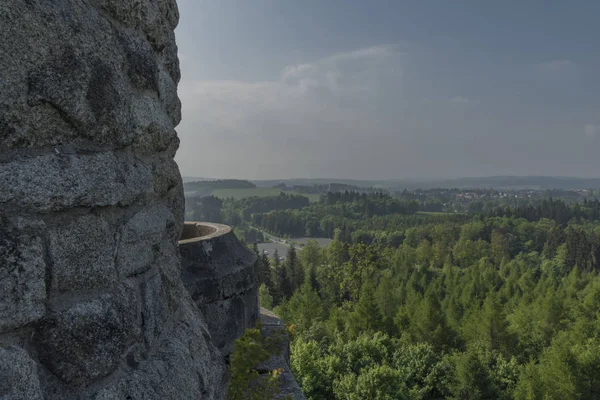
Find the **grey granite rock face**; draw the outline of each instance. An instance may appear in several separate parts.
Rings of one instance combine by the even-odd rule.
[[[46,286],[45,282],[46,270],[42,241],[38,231],[45,229],[43,223],[34,223],[24,220],[10,220],[6,218],[0,218],[0,294],[0,333],[15,329],[37,320],[45,313],[46,305]]]
[[[196,311],[191,303],[186,301],[186,305],[178,310],[177,320],[169,335],[164,335],[158,344],[155,352],[144,354],[134,354],[128,359],[131,369],[128,375],[95,393],[93,399],[130,399],[134,400],[157,399],[211,399],[224,397],[223,384],[226,379],[226,371],[222,366],[222,361],[215,359],[214,354],[210,350],[210,335],[206,332],[207,328],[203,321],[195,316]]]
[[[115,230],[105,219],[91,215],[84,215],[64,225],[47,229],[49,260],[52,266],[52,272],[50,276],[50,286],[53,291],[62,292],[71,290],[88,289],[103,287],[108,288],[116,284],[117,276],[114,257],[115,251]]]
[[[162,241],[169,241],[167,226],[174,224],[174,215],[166,205],[162,204],[149,208],[145,209],[136,214],[123,225],[118,233],[118,244],[116,260],[116,268],[120,276],[125,277],[131,277],[146,272],[150,267],[161,251]]]
[[[221,352],[214,346],[204,317],[183,286],[177,244],[183,225],[184,199],[180,173],[173,159],[179,144],[175,128],[182,116],[176,87],[180,76],[174,32],[179,16],[175,0],[0,0],[0,307],[0,399],[223,399],[226,370]]]
[[[153,179],[151,167],[130,156],[118,157],[116,153],[104,151],[91,154],[67,154],[58,146],[46,154],[27,157],[17,155],[0,167],[0,184],[3,189],[0,193],[0,203],[10,207],[18,208],[33,212],[45,213],[55,211],[61,211],[77,207],[127,206],[140,203],[153,195]],[[72,147],[72,152],[85,152]],[[38,149],[29,149],[30,153]]]
[[[39,323],[34,336],[34,346],[42,363],[56,376],[62,381],[77,387],[83,387],[90,384],[95,380],[111,373],[117,368],[127,349],[137,341],[140,329],[137,320],[139,313],[133,287],[122,286],[110,294],[106,294],[87,302],[81,302],[66,310],[48,315]]]
[[[37,366],[34,360],[30,358],[26,351],[19,347],[15,346],[10,346],[5,348],[0,347],[0,399],[21,400],[42,400],[43,396],[37,374]]]

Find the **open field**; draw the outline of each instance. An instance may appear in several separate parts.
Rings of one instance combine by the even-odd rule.
[[[278,196],[283,190],[276,188],[245,188],[243,189],[221,189],[213,190],[211,194],[216,197],[223,198],[228,198],[232,197],[235,199],[240,199],[250,197],[263,197]],[[320,194],[307,194],[299,193],[292,191],[285,191],[285,193],[290,194],[294,194],[301,195],[305,197],[308,197],[310,202],[319,202]]]
[[[421,211],[417,211],[416,215],[417,214],[422,215],[463,215],[466,213],[456,212],[435,212]]]

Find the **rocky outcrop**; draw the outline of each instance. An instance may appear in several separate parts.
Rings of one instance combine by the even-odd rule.
[[[183,226],[183,194],[180,174],[173,158],[179,143],[174,127],[180,122],[180,105],[176,93],[179,71],[173,30],[179,21],[175,0],[12,0],[0,2],[0,233],[0,399],[221,399],[226,369],[220,351],[214,346],[205,320],[181,281],[177,242]]]
[[[257,257],[243,245],[239,241],[227,225],[193,222],[186,222],[179,245],[182,265],[182,279],[197,306],[201,309],[205,317],[214,342],[225,355],[231,352],[234,340],[242,336],[247,328],[255,326],[259,315],[258,275],[255,262]]]
[[[290,339],[283,321],[274,313],[266,309],[261,307],[259,317],[261,328],[261,334],[266,338],[272,337],[279,339],[278,350],[266,361],[258,366],[258,370],[264,374],[274,370],[282,371],[279,377],[278,388],[278,392],[274,398],[279,399],[306,400],[291,371],[290,364]]]

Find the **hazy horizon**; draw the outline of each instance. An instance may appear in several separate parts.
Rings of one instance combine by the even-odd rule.
[[[229,0],[213,1],[179,0],[181,20],[177,33],[182,73],[179,91],[184,119],[177,129],[182,143],[176,158],[183,176],[254,179],[303,179],[310,178],[373,180],[396,179],[439,179],[492,176],[554,176],[592,178],[599,176],[600,158],[596,154],[600,137],[600,57],[595,46],[600,30],[596,21],[600,3],[591,2],[574,5],[508,1],[489,5],[474,1],[367,2],[319,1],[289,2],[266,0],[251,2]]]
[[[600,180],[600,176],[593,176],[585,177],[581,176],[539,175],[496,175],[474,176],[462,176],[432,177],[416,178],[410,177],[388,178],[366,178],[362,179],[354,178],[346,178],[325,176],[309,177],[298,176],[267,178],[249,178],[242,176],[198,176],[182,174],[183,179],[195,179],[211,181],[218,180],[228,180],[226,179],[253,181],[289,181],[314,180],[335,182],[336,181],[353,181],[380,182],[387,181],[392,182],[396,181],[400,182],[404,181],[408,182],[412,181],[416,182],[439,181],[464,180],[474,180],[497,179],[502,178],[507,179],[511,178],[520,179],[536,179],[581,180]]]

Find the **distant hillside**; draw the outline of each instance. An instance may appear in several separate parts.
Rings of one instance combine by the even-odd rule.
[[[459,188],[463,189],[474,188],[515,189],[531,189],[540,190],[559,189],[566,190],[589,189],[600,189],[600,179],[594,178],[584,178],[533,176],[493,176],[491,177],[472,177],[442,180],[416,181],[390,181],[391,186],[397,188],[415,189],[420,188]]]
[[[223,180],[201,181],[188,182],[184,182],[184,191],[186,195],[200,196],[201,197],[210,195],[214,190],[233,189],[251,189],[256,188],[256,185],[249,181],[233,179],[227,179]]]
[[[466,189],[473,188],[516,189],[533,189],[538,190],[559,189],[566,190],[589,189],[600,189],[600,178],[584,178],[537,176],[493,176],[489,177],[470,177],[451,179],[428,179],[418,180],[408,179],[374,180],[328,179],[324,178],[308,179],[252,180],[257,187],[271,187],[282,183],[288,186],[296,186],[319,185],[334,183],[357,186],[365,188],[371,187],[389,190],[443,188],[459,188]]]
[[[282,183],[289,187],[298,186],[326,185],[332,183],[343,185],[362,187],[364,188],[369,187],[382,187],[389,183],[389,181],[381,180],[360,180],[346,179],[324,178],[299,178],[295,179],[287,179],[265,180],[253,180],[252,182],[258,187],[274,187],[274,186]]]
[[[182,179],[184,183],[191,182],[205,181],[209,181],[216,180],[211,178],[197,177],[189,177],[183,176]]]

